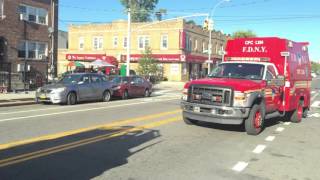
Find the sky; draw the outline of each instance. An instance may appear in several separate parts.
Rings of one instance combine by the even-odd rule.
[[[232,0],[219,4],[212,15],[214,22],[214,29],[219,30],[227,34],[231,34],[236,31],[241,30],[251,30],[256,33],[258,37],[279,37],[289,39],[298,42],[309,42],[309,56],[312,61],[320,61],[320,0]],[[124,9],[119,0],[59,0],[59,29],[67,31],[69,24],[96,23],[106,23],[121,19],[127,19]],[[167,15],[164,16],[164,19],[190,15],[197,13],[212,13],[213,8],[222,0],[159,0],[156,9],[162,8],[167,9]],[[205,17],[193,17],[192,19],[202,26]]]

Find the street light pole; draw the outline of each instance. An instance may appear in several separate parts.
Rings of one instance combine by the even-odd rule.
[[[131,0],[129,0],[129,7],[127,11],[128,15],[127,36],[127,49],[126,66],[126,75],[129,76],[130,74],[130,61],[131,57],[130,56],[131,40]]]
[[[209,15],[208,20],[209,24],[208,28],[209,32],[209,36],[208,53],[208,74],[210,74],[211,68],[211,62],[212,46],[212,39],[213,23],[214,21],[212,19],[217,7],[223,3],[225,2],[229,2],[231,0],[222,0],[218,2],[213,8],[210,14]]]

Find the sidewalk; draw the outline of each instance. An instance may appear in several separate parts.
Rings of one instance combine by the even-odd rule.
[[[27,93],[23,92],[15,93],[8,93],[0,94],[0,107],[5,107],[14,106],[25,105],[34,104],[35,102],[34,97],[35,99],[35,91],[28,91]]]
[[[35,95],[35,91],[30,91],[26,94],[25,92],[13,93],[8,93],[0,94],[0,107],[18,106],[22,105],[26,105],[35,104],[35,99],[34,101]],[[154,91],[167,90],[182,91],[183,87],[185,83],[183,82],[177,82],[163,81],[158,83],[153,86]]]

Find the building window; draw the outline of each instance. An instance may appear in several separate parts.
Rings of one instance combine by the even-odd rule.
[[[124,37],[123,40],[123,47],[126,48],[127,48],[127,42],[128,44],[127,40],[128,41],[127,37]]]
[[[168,49],[168,35],[162,35],[161,38],[161,49]]]
[[[93,49],[96,50],[102,50],[103,48],[103,37],[94,37],[93,40]]]
[[[37,59],[44,59],[44,58],[47,54],[47,43],[31,41],[20,41],[17,48],[18,50],[18,57],[20,58]]]
[[[119,37],[115,36],[113,38],[113,46],[114,48],[118,47],[118,38]]]
[[[79,49],[82,50],[84,49],[84,39],[85,38],[81,37],[79,39]]]
[[[0,0],[0,20],[4,18],[4,0]]]
[[[146,49],[144,48],[149,47],[150,43],[150,40],[148,36],[139,36],[138,39],[138,49]]]
[[[32,22],[39,24],[47,25],[48,23],[48,12],[46,9],[38,8],[30,6],[24,5],[19,5],[18,11],[22,19],[27,21]]]

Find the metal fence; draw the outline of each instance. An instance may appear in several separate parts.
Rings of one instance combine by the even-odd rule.
[[[0,93],[6,93],[6,92],[11,90],[11,63],[9,63],[1,62],[0,65]]]

